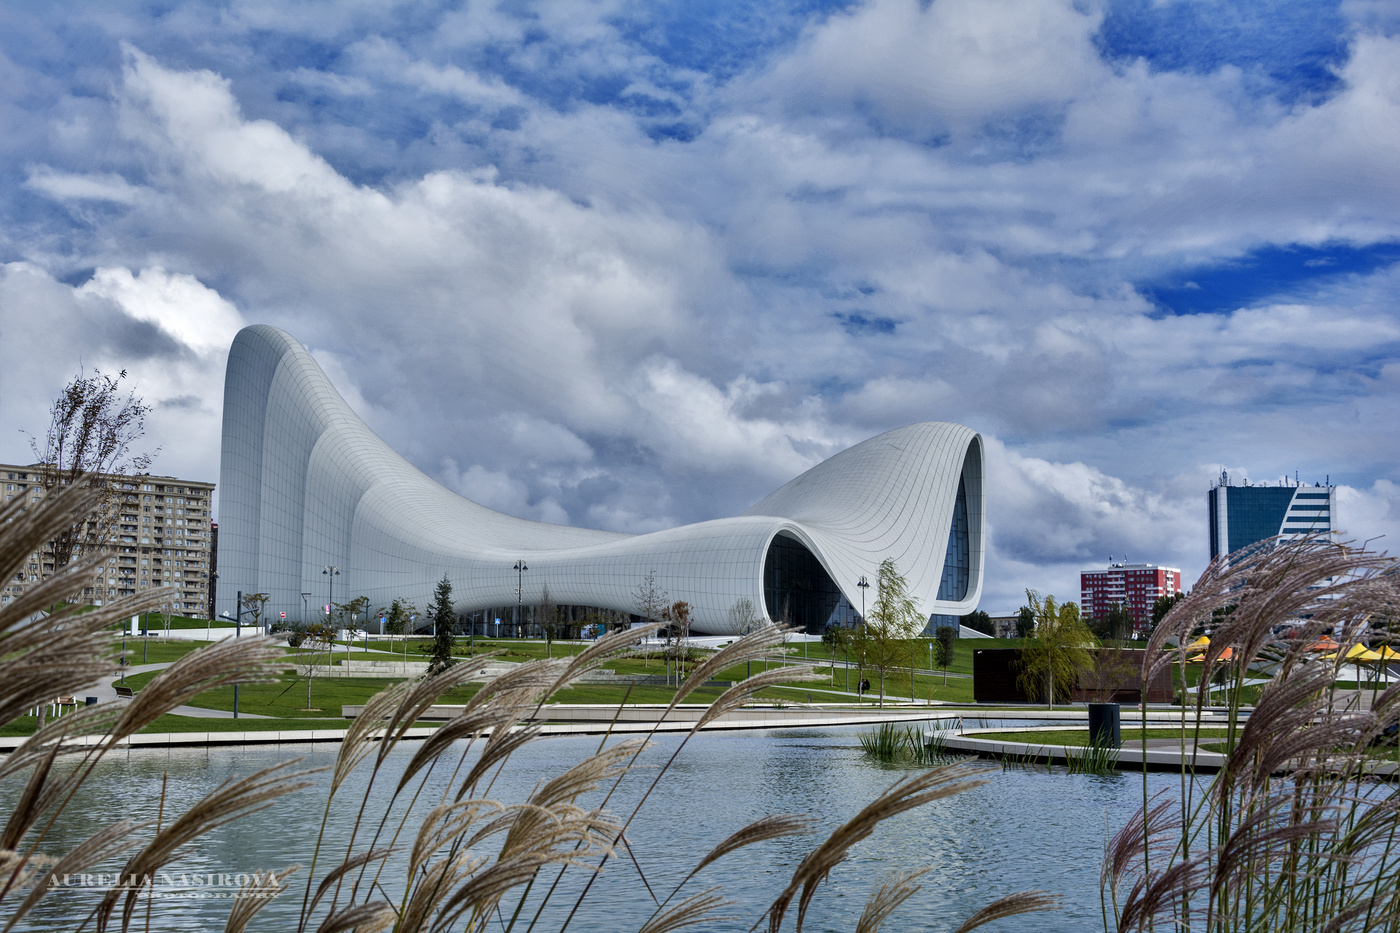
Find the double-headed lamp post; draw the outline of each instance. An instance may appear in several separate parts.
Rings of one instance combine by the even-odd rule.
[[[328,579],[328,589],[327,620],[329,624],[332,620],[333,602],[333,580],[335,575],[340,575],[340,569],[336,566],[327,565],[323,569],[323,575],[327,575]]]
[[[519,559],[515,564],[512,569],[516,570],[518,575],[517,598],[517,613],[516,617],[517,625],[517,638],[520,638],[523,630],[523,572],[527,571],[528,567],[523,559]]]

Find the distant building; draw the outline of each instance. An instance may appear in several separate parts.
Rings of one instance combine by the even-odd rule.
[[[112,520],[112,549],[106,573],[79,596],[84,604],[101,605],[104,601],[159,586],[164,598],[155,609],[198,618],[208,612],[212,567],[210,501],[215,485],[211,483],[144,474],[107,476],[117,493]],[[0,581],[0,604],[6,604],[55,572],[55,560],[48,547],[32,554],[15,579]],[[47,494],[42,479],[43,465],[0,465],[4,500],[27,496],[37,503]]]
[[[1292,536],[1329,532],[1334,528],[1332,520],[1336,513],[1336,488],[1329,483],[1310,486],[1285,481],[1277,485],[1233,485],[1227,472],[1222,471],[1219,481],[1208,492],[1210,555],[1214,559],[1276,536]]]
[[[1106,617],[1114,603],[1126,607],[1132,615],[1135,626],[1145,625],[1151,622],[1153,604],[1159,597],[1172,595],[1181,590],[1181,573],[1179,569],[1143,563],[1110,562],[1106,570],[1081,571],[1081,611],[1086,617],[1100,619]]]

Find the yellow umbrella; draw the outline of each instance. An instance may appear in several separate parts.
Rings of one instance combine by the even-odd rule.
[[[1392,649],[1388,646],[1383,646],[1375,652],[1381,660],[1392,661],[1400,661],[1400,653]]]
[[[1346,660],[1367,662],[1383,660],[1383,656],[1366,648],[1363,644],[1358,643],[1346,652]]]
[[[1210,645],[1210,639],[1203,634],[1187,646],[1187,650],[1204,649]]]

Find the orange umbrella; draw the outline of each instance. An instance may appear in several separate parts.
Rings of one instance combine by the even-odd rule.
[[[1305,649],[1311,651],[1335,651],[1340,648],[1340,644],[1330,638],[1330,636],[1324,636],[1320,639]]]

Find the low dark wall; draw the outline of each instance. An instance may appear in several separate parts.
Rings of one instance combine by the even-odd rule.
[[[1103,666],[1099,672],[1082,672],[1070,698],[1073,702],[1100,701],[1134,704],[1141,702],[1139,683],[1145,652],[1140,649],[1095,649],[1095,654]],[[1043,689],[1031,697],[1016,683],[1019,673],[1018,663],[1023,649],[975,649],[973,655],[974,701],[981,703],[1044,703]],[[1164,667],[1149,686],[1147,703],[1169,703],[1172,697],[1171,671]]]

